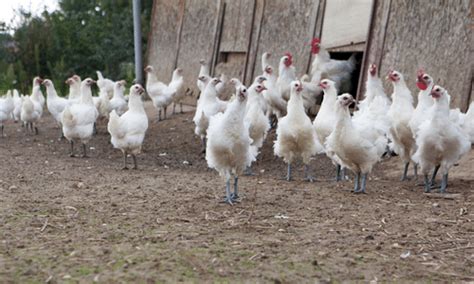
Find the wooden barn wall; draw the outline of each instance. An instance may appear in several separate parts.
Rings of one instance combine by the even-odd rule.
[[[222,73],[230,78],[235,77],[243,80],[245,70],[245,66],[248,56],[248,52],[251,36],[255,2],[257,0],[226,0],[225,3],[221,34],[218,51],[216,66],[214,72],[215,76]]]
[[[182,14],[185,0],[170,1],[164,0],[155,0],[152,14],[151,25],[147,49],[147,64],[154,66],[159,79],[168,82],[171,78],[171,74],[175,68],[175,64],[178,54],[178,43],[179,23],[184,15]]]
[[[185,6],[184,19],[182,27],[177,66],[183,68],[183,73],[185,80],[185,86],[197,91],[196,82],[197,75],[199,71],[200,65],[199,60],[204,59],[210,62],[213,56],[215,48],[215,40],[218,26],[219,14],[223,1],[213,0],[185,0]]]
[[[403,73],[409,87],[415,97],[418,93],[415,85],[416,71],[421,66],[435,79],[436,83],[448,89],[452,99],[451,106],[466,109],[471,96],[472,86],[472,59],[471,18],[470,14],[471,6],[471,0],[454,0],[450,1],[436,0],[430,1],[416,0],[412,1],[392,0],[385,1],[379,0],[375,2],[375,9],[368,41],[366,63],[379,62],[381,76],[385,77],[389,69],[393,68]],[[393,90],[389,83],[384,82],[389,94]],[[364,75],[369,64],[365,64]]]
[[[308,63],[311,55],[310,48],[307,44],[313,37],[319,5],[319,1],[315,0],[296,0],[292,1],[282,0],[264,0],[263,18],[258,19],[260,16],[257,9],[255,25],[259,37],[257,47],[250,56],[255,58],[249,66],[250,70],[247,75],[246,82],[250,82],[252,78],[261,73],[261,55],[265,52],[271,52],[272,56],[270,60],[272,65],[276,68],[283,53],[287,51],[292,53],[294,57],[294,63],[298,76],[307,73]]]

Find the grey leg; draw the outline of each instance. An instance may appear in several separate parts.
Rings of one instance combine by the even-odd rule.
[[[205,153],[206,151],[206,144],[207,140],[206,142],[206,137],[202,137],[204,138],[201,138],[202,149],[202,153]]]
[[[235,202],[239,199],[238,190],[238,176],[234,176],[234,191],[231,195],[232,201]]]
[[[123,165],[122,170],[128,170],[127,163],[127,155],[126,151],[123,151]]]
[[[341,181],[341,165],[338,164],[336,167],[336,179],[337,183],[339,181]]]
[[[180,113],[184,113],[183,110],[183,105],[180,101]]]
[[[97,135],[98,131],[97,133],[97,124],[96,121],[93,125],[93,135]]]
[[[158,121],[161,121],[162,112],[161,107],[158,112]]]
[[[70,157],[74,157],[74,142],[72,139],[70,142]]]
[[[309,165],[304,165],[304,171],[305,181],[312,182],[314,181],[314,179],[310,173]]]
[[[83,158],[87,158],[88,157],[87,154],[86,144],[83,143],[82,145],[83,151],[83,155],[82,156]]]
[[[405,163],[403,175],[402,176],[401,181],[404,181],[408,179],[407,176],[408,169],[409,165],[409,161],[408,163]]]
[[[176,105],[177,104],[173,102],[172,114],[175,114]]]
[[[4,137],[4,126],[2,123],[1,128],[1,136]]]
[[[446,190],[448,182],[448,174],[444,174],[442,178],[442,181],[440,191],[442,193],[446,193]]]
[[[137,165],[137,161],[136,156],[135,154],[132,154],[132,157],[134,165],[133,169],[137,170],[138,169]]]
[[[414,177],[416,181],[418,178],[418,165],[416,162],[414,165]]]
[[[38,129],[36,125],[34,125],[35,135],[38,135],[39,133]],[[33,127],[33,124],[32,125]]]
[[[230,178],[231,177],[227,178],[226,183],[226,197],[224,198],[224,202],[229,204],[232,205],[233,205],[230,191]]]
[[[166,120],[167,116],[166,118],[167,107],[168,106],[164,107],[164,120]]]
[[[361,185],[360,189],[358,193],[366,193],[366,184],[367,176],[368,174],[366,173],[364,174],[362,174],[361,181]]]
[[[287,181],[291,181],[291,175],[292,171],[291,167],[291,163],[288,163],[287,168],[287,174],[286,179]]]
[[[354,193],[358,193],[359,191],[359,185],[360,173],[356,173],[354,181]]]
[[[427,174],[425,174],[424,177],[424,191],[425,193],[429,193],[431,190],[431,184],[429,178]]]
[[[440,167],[440,165],[437,165],[434,170],[431,178],[430,186],[432,187],[436,184],[435,183],[436,176]]]

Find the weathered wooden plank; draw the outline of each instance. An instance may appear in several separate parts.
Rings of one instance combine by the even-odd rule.
[[[470,0],[462,0],[444,1],[440,0],[428,1],[416,0],[418,1],[392,1],[384,45],[381,68],[382,74],[386,73],[390,67],[396,68],[404,74],[410,89],[416,94],[415,79],[416,70],[422,66],[433,77],[436,83],[441,85],[447,89],[452,97],[451,106],[466,109],[468,102],[472,75],[471,26],[470,12],[472,4]]]
[[[217,63],[215,67],[215,74],[216,76],[222,73],[226,74],[229,77],[235,77],[241,80],[244,78],[247,55],[252,29],[253,18],[254,12],[255,0],[240,0],[236,1],[226,0],[225,5],[225,9],[219,46],[219,53]]]
[[[219,7],[219,1],[211,0],[186,0],[185,5],[184,14],[185,14],[182,28],[178,59],[178,67],[183,68],[183,73],[185,80],[185,85],[193,90],[197,96],[196,78],[200,67],[199,60],[204,59],[210,61],[214,51],[215,35],[213,32],[217,24]]]
[[[151,31],[149,37],[149,41],[147,55],[147,64],[154,65],[158,78],[166,82],[170,80],[172,73],[175,68],[177,55],[179,27],[176,23],[179,22],[183,15],[181,7],[184,5],[184,0],[173,1],[159,0],[155,0],[151,22]]]
[[[248,61],[246,65],[246,69],[244,81],[246,84],[250,84],[255,76],[254,71],[259,69],[254,67],[261,64],[256,61],[258,56],[257,52],[260,40],[261,29],[262,25],[263,17],[265,6],[265,0],[256,0],[255,7],[253,23],[251,34],[250,43],[250,47],[248,51]]]
[[[312,15],[317,13],[317,5],[314,4],[316,0],[298,0],[292,1],[276,0],[266,1],[261,28],[260,38],[257,51],[257,58],[254,67],[254,75],[261,73],[261,64],[260,66],[261,55],[265,52],[271,52],[273,55],[271,59],[272,65],[278,67],[279,58],[287,51],[292,53],[294,57],[294,64],[299,75],[306,73],[308,59],[310,55],[310,48],[307,44],[311,39],[313,35],[314,22],[311,23]]]
[[[251,30],[253,10],[255,4],[255,0],[225,0],[226,5],[222,30],[222,36],[220,42],[220,52],[246,52],[248,48],[249,34]]]
[[[391,0],[374,0],[372,15],[367,38],[362,67],[361,70],[361,76],[357,96],[357,100],[362,99],[365,91],[365,83],[367,79],[367,71],[370,64],[374,63],[380,66],[381,59],[384,46],[383,45],[386,31],[386,27],[389,19]]]

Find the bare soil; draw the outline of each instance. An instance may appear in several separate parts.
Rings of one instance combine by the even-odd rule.
[[[105,124],[99,125],[99,133],[90,143],[90,158],[69,158],[69,143],[57,140],[59,132],[48,113],[43,119],[37,136],[26,134],[19,124],[9,123],[6,127],[7,136],[0,140],[0,282],[58,282],[85,283],[94,281],[110,283],[125,282],[291,282],[295,283],[341,281],[418,281],[449,282],[474,281],[474,153],[467,157],[451,171],[448,195],[426,195],[416,181],[399,182],[402,167],[396,157],[380,162],[368,182],[368,195],[353,195],[351,181],[333,182],[335,168],[325,156],[315,156],[311,166],[317,181],[313,183],[302,182],[302,167],[295,168],[295,180],[291,182],[280,180],[286,170],[285,164],[273,155],[272,148],[275,133],[271,132],[264,146],[261,159],[254,166],[255,176],[240,177],[242,202],[232,206],[220,203],[224,193],[224,182],[215,171],[208,169],[200,148],[200,140],[193,134],[192,109],[184,114],[177,114],[162,122],[152,122],[144,143],[144,153],[139,156],[139,170],[121,171],[121,151],[111,148]],[[156,118],[156,112],[148,106],[150,117]]]

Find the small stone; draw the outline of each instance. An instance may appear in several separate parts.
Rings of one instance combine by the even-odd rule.
[[[318,261],[316,260],[314,260],[310,263],[314,266],[318,266]]]
[[[71,279],[72,278],[71,275],[67,274],[62,277],[64,279]]]
[[[190,164],[189,161],[185,161],[187,160],[183,161],[184,166],[185,165],[189,165]]]
[[[411,254],[411,252],[409,251],[406,252],[401,254],[400,257],[401,259],[405,259],[409,257]]]
[[[432,206],[435,207],[439,207],[439,204],[437,203],[433,203]]]
[[[365,237],[365,240],[374,240],[374,236],[373,235],[369,235]]]
[[[14,185],[12,185],[8,188],[10,191],[14,191],[18,189],[18,187]]]
[[[85,186],[83,182],[79,182],[75,183],[71,186],[74,188],[80,189],[85,187]]]

